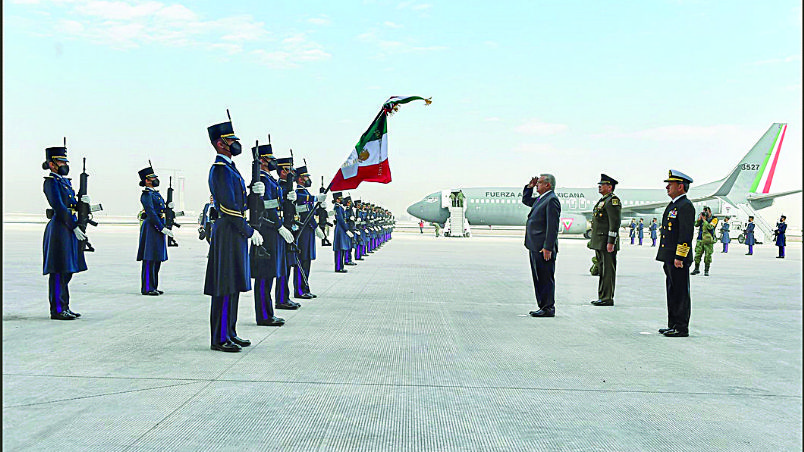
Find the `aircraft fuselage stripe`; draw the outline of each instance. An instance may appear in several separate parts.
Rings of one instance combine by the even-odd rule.
[[[773,161],[771,166],[770,171],[763,189],[763,193],[769,193],[770,186],[774,175],[776,166],[781,149],[787,126],[786,124],[782,129],[778,147],[775,153]]]

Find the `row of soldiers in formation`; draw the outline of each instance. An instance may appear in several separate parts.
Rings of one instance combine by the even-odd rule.
[[[211,345],[212,350],[235,352],[251,343],[237,335],[236,328],[239,294],[250,290],[253,278],[257,325],[281,326],[285,321],[274,315],[274,309],[298,309],[300,304],[291,300],[288,281],[293,272],[295,298],[314,299],[309,286],[310,264],[316,257],[316,236],[326,243],[327,194],[312,195],[307,190],[312,184],[306,166],[293,169],[292,158],[276,159],[270,144],[253,147],[255,165],[259,164],[259,175],[249,185],[252,195],[247,195],[245,181],[231,159],[243,151],[230,121],[208,127],[210,141],[217,154],[209,174],[208,181],[217,217],[208,230],[210,246],[203,293],[212,297],[210,317]],[[46,160],[42,167],[51,171],[45,179],[44,192],[51,207],[44,237],[44,257],[43,274],[49,275],[49,295],[51,319],[72,320],[81,316],[70,309],[68,285],[73,274],[87,269],[84,251],[88,243],[85,227],[80,227],[77,212],[79,204],[91,202],[87,195],[77,196],[67,175],[69,170],[66,147],[46,148]],[[356,265],[353,260],[361,260],[390,239],[395,220],[389,211],[369,203],[355,202],[339,193],[333,193],[335,272],[345,273],[344,265]],[[173,206],[166,202],[157,190],[159,179],[150,166],[139,171],[143,211],[137,260],[142,261],[141,290],[143,295],[157,296],[163,293],[158,287],[160,266],[167,258],[167,240],[174,235],[165,219]],[[256,199],[259,209],[249,209],[249,201]],[[271,295],[274,278],[277,282],[273,301]],[[316,213],[322,227],[313,218]],[[276,170],[278,179],[270,175]]]

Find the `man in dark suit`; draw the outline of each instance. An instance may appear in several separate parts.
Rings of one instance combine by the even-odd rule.
[[[666,277],[666,290],[668,314],[668,327],[658,330],[667,337],[687,337],[689,333],[688,326],[690,317],[691,303],[689,278],[690,274],[689,268],[693,259],[690,250],[694,233],[695,215],[695,208],[686,194],[693,179],[677,170],[670,170],[666,188],[668,195],[672,200],[665,210],[662,218],[661,239],[656,260],[663,262],[663,267]]]
[[[525,244],[529,251],[530,262],[536,298],[539,310],[529,312],[532,317],[555,317],[555,282],[554,278],[555,268],[555,258],[558,251],[557,239],[561,206],[558,198],[553,191],[555,184],[555,176],[548,174],[541,174],[539,178],[534,178],[524,187],[522,202],[531,207],[526,225]]]

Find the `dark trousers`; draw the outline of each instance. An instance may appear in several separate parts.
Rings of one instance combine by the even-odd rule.
[[[728,253],[728,245],[730,245],[726,242],[724,242],[723,245],[723,253]]]
[[[650,246],[655,247],[656,245],[656,241],[657,239],[655,238],[650,239],[652,240],[652,245]]]
[[[289,275],[290,275],[292,266],[288,265],[285,265],[283,273],[280,277],[277,278],[277,290],[275,294],[275,302],[278,306],[278,304],[289,304],[290,300],[289,280]]]
[[[65,311],[69,310],[69,292],[68,285],[72,277],[72,273],[51,273],[49,276],[49,297],[50,311],[51,315],[55,315]]]
[[[211,345],[219,345],[231,340],[231,338],[237,335],[236,330],[236,325],[239,300],[239,292],[223,296],[212,296],[210,316],[211,336]]]
[[[337,250],[334,252],[335,264],[335,271],[338,271],[343,270],[345,263],[345,257],[344,255],[349,251],[345,251]]]
[[[298,297],[306,293],[310,293],[309,282],[311,260],[300,260],[298,266],[294,267],[294,296]],[[300,271],[304,271],[304,276],[300,275]]]
[[[147,260],[142,260],[141,281],[141,293],[145,294],[146,293],[157,289],[158,285],[158,274],[161,267],[161,261]]]
[[[604,301],[613,301],[616,282],[616,267],[617,261],[616,257],[617,251],[610,253],[605,250],[595,250],[596,256],[598,261],[599,275],[598,299]]]
[[[779,252],[778,256],[781,257],[785,257],[785,246],[778,246],[779,250]]]
[[[676,268],[673,261],[664,262],[663,268],[666,276],[666,289],[668,316],[668,328],[672,328],[682,332],[688,332],[688,328],[691,308],[691,302],[689,278],[689,269],[686,262],[683,268]]]
[[[541,252],[530,250],[529,255],[533,281],[538,307],[543,310],[548,311],[554,311],[555,299],[554,301],[555,289],[555,281],[554,277],[555,269],[555,261],[557,253],[553,253],[551,260],[545,261]]]
[[[257,321],[268,320],[274,317],[274,313],[273,302],[271,298],[271,291],[274,278],[266,278],[262,279],[255,279],[254,284],[255,313]]]
[[[348,263],[352,262],[352,252],[353,248],[351,248],[345,252],[344,255],[344,260],[347,264]]]

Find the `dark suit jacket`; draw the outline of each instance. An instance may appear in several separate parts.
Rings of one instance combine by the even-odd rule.
[[[542,248],[550,250],[554,253],[558,253],[558,246],[557,239],[559,227],[561,208],[560,202],[554,191],[545,194],[537,201],[532,197],[533,189],[526,187],[523,192],[523,203],[532,207],[526,224],[525,245],[530,251],[539,252]]]
[[[662,224],[660,246],[658,250],[656,260],[664,262],[671,262],[676,259],[682,260],[688,265],[693,259],[693,254],[690,250],[694,233],[695,213],[695,209],[691,201],[685,195],[675,201],[670,203],[665,210],[662,219]]]

